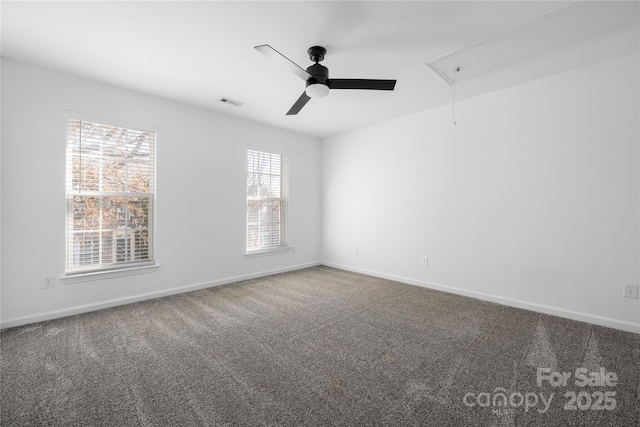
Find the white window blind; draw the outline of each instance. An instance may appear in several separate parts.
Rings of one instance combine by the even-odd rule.
[[[76,118],[67,118],[67,158],[66,171],[67,217],[66,274],[73,274],[133,267],[154,264],[153,225],[155,182],[155,132],[107,124]]]
[[[248,175],[247,180],[247,253],[281,249],[288,247],[288,163],[286,155],[248,149],[247,154]]]

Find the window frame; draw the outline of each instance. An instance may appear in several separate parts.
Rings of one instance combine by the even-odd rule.
[[[245,256],[265,255],[290,252],[292,248],[290,246],[289,214],[290,198],[290,165],[289,156],[287,151],[266,148],[249,145],[245,152],[245,160],[246,164],[245,175],[246,180],[245,185],[245,207],[246,211],[245,226]],[[256,248],[250,248],[249,244],[250,230],[250,201],[276,202],[280,204],[279,213],[280,236],[279,240],[282,244],[269,246],[264,245]],[[250,152],[272,156],[279,156],[280,160],[280,197],[251,197],[249,193],[249,180],[251,172],[250,167]]]
[[[65,186],[66,208],[65,249],[65,279],[89,277],[98,278],[106,276],[118,276],[150,271],[154,271],[158,266],[156,262],[156,223],[155,219],[157,191],[157,128],[154,126],[97,116],[68,110],[66,120],[66,143]],[[127,182],[125,191],[86,190],[80,187],[74,188],[74,179],[78,176],[73,173],[74,153],[74,138],[79,139],[70,131],[76,121],[81,127],[83,122],[90,122],[98,126],[113,127],[148,134],[152,137],[144,136],[145,140],[149,140],[150,160],[136,163],[144,164],[146,175],[149,181],[147,191],[130,191]],[[104,258],[95,263],[82,263],[76,264],[76,260],[89,256],[93,257],[95,249],[93,243],[87,252],[76,252],[78,243],[74,241],[74,234],[79,232],[74,226],[74,197],[117,200],[119,197],[122,201],[125,224],[123,228],[118,227],[102,229],[102,224],[97,228],[88,228],[85,232],[98,234],[96,241],[100,240],[99,257],[102,250],[108,251],[109,240],[104,233],[111,233],[111,262],[104,262]],[[136,199],[145,213],[145,227],[130,227],[128,223],[131,217],[131,199]],[[135,249],[130,246],[131,234],[144,233],[147,240],[143,247],[147,257],[135,260]],[[128,249],[125,260],[118,261],[119,254],[117,248],[123,238],[128,241],[124,244]],[[101,187],[104,177],[113,177],[104,173],[97,175]],[[99,203],[98,216],[103,216],[102,202]],[[127,162],[132,160],[124,156]],[[105,142],[97,142],[98,146]],[[123,145],[116,145],[118,149]]]

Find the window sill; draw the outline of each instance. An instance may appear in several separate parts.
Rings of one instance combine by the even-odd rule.
[[[245,252],[245,257],[250,258],[255,257],[272,255],[295,252],[295,247],[279,247],[277,248],[261,249],[248,252]]]
[[[112,270],[92,272],[74,274],[61,277],[62,281],[67,284],[98,280],[109,279],[117,277],[121,277],[155,272],[159,267],[158,263],[153,265],[127,268]]]

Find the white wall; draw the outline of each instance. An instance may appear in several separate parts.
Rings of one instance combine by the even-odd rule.
[[[634,54],[456,103],[457,125],[453,126],[451,105],[323,140],[322,156],[322,255],[324,263],[367,273],[628,330],[640,332],[640,301],[622,297],[622,282],[639,283],[640,186],[638,54]],[[429,256],[429,267],[419,266],[421,254]]]
[[[457,125],[453,127],[450,105],[331,138],[323,141],[146,95],[8,60],[2,59],[1,253],[2,257],[1,320],[4,327],[283,270],[312,265],[322,259],[327,264],[629,330],[640,332],[640,301],[622,298],[622,282],[640,282],[640,181],[638,55],[631,55],[460,102],[456,104]],[[64,275],[65,171],[65,122],[67,109],[158,126],[157,272],[78,284],[57,280],[55,289],[41,290],[43,275]],[[291,171],[291,244],[297,248],[295,253],[252,258],[244,257],[244,222],[245,150],[248,143],[289,152]],[[429,255],[429,267],[419,266],[420,255]]]
[[[28,65],[2,58],[2,213],[2,327],[10,326],[136,300],[139,296],[150,297],[194,288],[318,263],[320,250],[320,140],[216,113]],[[55,288],[42,290],[43,275],[63,276],[65,253],[65,163],[66,113],[68,109],[100,116],[157,126],[157,158],[156,253],[160,268],[152,273],[79,283],[57,280]],[[288,151],[290,168],[290,243],[297,249],[292,253],[248,258],[244,256],[245,227],[246,145]]]

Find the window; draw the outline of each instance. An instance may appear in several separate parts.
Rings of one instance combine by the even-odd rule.
[[[246,249],[247,253],[263,252],[284,249],[288,247],[288,167],[286,155],[258,151],[249,149],[247,155],[248,174],[247,179],[247,244]]]
[[[155,170],[155,131],[135,129],[76,118],[69,118],[67,124],[67,163],[66,167],[67,219],[66,274],[73,274],[134,267],[154,264],[153,237],[154,186]]]

